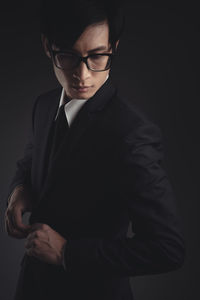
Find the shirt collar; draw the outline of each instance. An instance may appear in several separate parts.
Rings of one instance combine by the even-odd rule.
[[[55,119],[57,118],[60,106],[64,104],[66,102],[65,100],[67,96],[66,95],[65,89],[63,87],[62,90],[60,98],[59,105],[56,115]],[[85,102],[84,103],[88,100],[89,99],[71,99],[68,103],[74,100],[75,100],[74,103],[76,102],[77,104],[77,100],[83,101]],[[109,76],[109,74],[108,74],[104,82],[105,83]],[[85,101],[83,100],[87,100]],[[72,103],[71,104],[72,106]]]

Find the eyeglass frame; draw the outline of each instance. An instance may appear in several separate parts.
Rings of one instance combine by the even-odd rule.
[[[54,50],[50,47],[48,47],[51,54],[51,56],[56,67],[62,70],[67,70],[67,69],[62,68],[58,66],[57,66],[55,58],[56,54],[60,54],[60,53],[64,54],[66,53],[70,53],[77,57],[79,60],[74,68],[70,69],[68,69],[68,71],[70,71],[74,69],[80,65],[81,61],[83,61],[86,65],[88,69],[94,72],[102,72],[107,70],[110,69],[113,61],[114,56],[116,56],[116,54],[114,53],[97,53],[91,54],[87,56],[84,56],[84,57],[77,54],[73,53],[73,51],[67,50],[69,51],[58,50]],[[110,66],[107,68],[103,70],[96,70],[90,69],[88,64],[87,59],[92,56],[95,56],[93,55],[98,55],[102,56],[105,55],[110,57],[108,58],[111,58]]]

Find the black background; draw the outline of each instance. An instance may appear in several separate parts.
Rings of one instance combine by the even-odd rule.
[[[165,164],[176,195],[177,202],[182,219],[187,249],[187,254],[184,266],[177,271],[158,275],[131,278],[134,289],[134,293],[137,300],[164,300],[169,299],[173,300],[200,299],[199,286],[199,224],[198,215],[200,206],[198,194],[199,186],[199,112],[198,108],[199,94],[199,56],[200,52],[199,41],[199,15],[196,2],[192,2],[180,5],[175,2],[163,2],[157,5],[151,1],[133,1],[125,5],[126,21],[125,33],[119,44],[119,56],[111,72],[111,76],[121,92],[129,101],[137,103],[160,127],[163,133],[165,146]],[[29,122],[33,103],[38,95],[53,88],[58,86],[51,64],[44,53],[41,44],[39,31],[38,14],[39,1],[14,1],[1,8],[0,23],[1,42],[0,71],[0,125],[1,142],[0,165],[0,194],[1,198],[0,209],[0,224],[1,228],[0,237],[0,298],[4,300],[11,300],[14,293],[19,270],[19,263],[24,251],[24,240],[18,240],[7,236],[4,227],[4,214],[6,206],[6,201],[5,197],[9,182],[15,170],[16,161],[22,156],[28,130]]]

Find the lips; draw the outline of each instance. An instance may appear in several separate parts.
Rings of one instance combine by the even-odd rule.
[[[73,88],[78,89],[83,89],[91,87],[89,86],[73,86]]]
[[[87,91],[92,87],[90,86],[72,86],[72,88],[78,92],[83,93],[89,92]]]

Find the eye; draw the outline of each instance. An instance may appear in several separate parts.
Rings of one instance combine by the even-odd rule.
[[[78,57],[72,53],[68,53],[64,52],[63,53],[59,53],[58,55],[59,57],[65,59],[63,58],[68,59],[75,59]]]
[[[90,58],[97,60],[97,59],[101,59],[102,58],[101,55],[95,54],[94,54],[90,56],[92,57]]]

